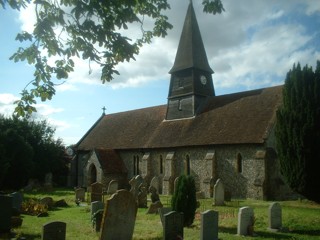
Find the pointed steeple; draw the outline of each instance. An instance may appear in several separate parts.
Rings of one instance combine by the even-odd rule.
[[[172,68],[168,73],[171,73],[185,69],[190,68],[195,68],[211,73],[214,71],[210,67],[207,58],[201,35],[196,17],[193,6],[192,1],[190,1],[185,19],[183,28],[175,60],[174,64]]]

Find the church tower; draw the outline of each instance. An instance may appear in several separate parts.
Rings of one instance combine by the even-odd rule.
[[[173,120],[193,117],[200,113],[202,105],[206,102],[207,97],[214,96],[215,94],[212,79],[212,75],[213,71],[210,67],[207,58],[193,6],[192,1],[190,1],[185,19],[175,60],[172,68],[169,72],[171,76],[168,98],[166,120]]]

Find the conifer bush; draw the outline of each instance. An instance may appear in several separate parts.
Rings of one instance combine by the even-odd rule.
[[[195,181],[193,177],[191,176],[182,175],[179,178],[174,194],[172,198],[171,205],[173,211],[182,212],[184,215],[184,226],[191,226],[195,218],[195,213],[197,206]]]

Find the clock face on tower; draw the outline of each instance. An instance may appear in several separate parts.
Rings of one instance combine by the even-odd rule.
[[[207,78],[203,75],[201,75],[200,78],[201,83],[204,85],[207,83]]]

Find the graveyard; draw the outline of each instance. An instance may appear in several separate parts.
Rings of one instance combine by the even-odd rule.
[[[189,227],[183,228],[183,239],[208,239],[205,235],[210,233],[218,237],[209,239],[320,239],[320,205],[306,200],[286,201],[281,201],[276,203],[265,201],[234,199],[230,201],[225,201],[223,206],[219,206],[213,205],[213,198],[207,198],[205,199],[198,199],[200,205],[197,209],[194,223]],[[84,198],[79,201],[75,201],[75,191],[72,189],[55,189],[49,192],[36,190],[23,193],[23,202],[38,201],[45,199],[51,198],[54,203],[60,202],[65,202],[65,205],[59,205],[51,207],[44,216],[20,214],[23,221],[21,226],[16,228],[12,228],[10,236],[1,235],[1,239],[36,239],[42,239],[43,231],[43,227],[50,222],[57,222],[65,228],[65,239],[71,239],[96,240],[100,238],[102,232],[105,231],[105,234],[110,234],[112,229],[117,228],[124,232],[127,232],[128,221],[121,226],[117,226],[107,230],[111,225],[106,222],[99,227],[103,228],[98,232],[92,222],[91,203],[87,201],[88,195],[86,192]],[[147,214],[148,208],[152,203],[150,194],[147,195],[147,207],[132,208],[131,217],[135,214],[134,209],[137,209],[135,221],[133,219],[133,235],[132,239],[169,239],[164,237],[164,228],[159,213]],[[239,225],[240,218],[251,220],[250,236],[242,236],[247,234],[241,232]],[[125,195],[124,199],[119,198],[114,202],[121,205],[116,207],[119,211],[112,212],[115,216],[121,211],[130,211],[129,204],[121,207],[122,202],[126,202],[129,195]],[[171,196],[163,195],[159,196],[164,209],[170,207]],[[207,218],[211,218],[209,212],[215,216],[214,225],[210,221],[204,224],[200,222]],[[111,194],[104,194],[102,201],[105,202],[110,200]],[[240,212],[247,212],[254,214],[249,216],[240,216]],[[270,218],[270,211],[275,211],[274,217]]]

